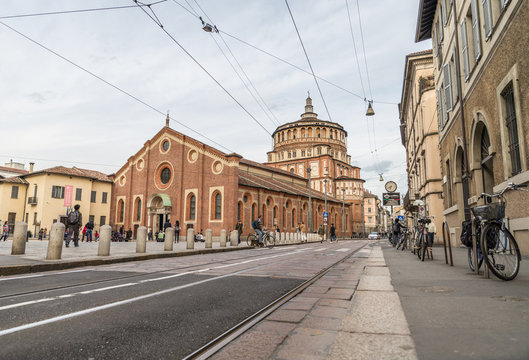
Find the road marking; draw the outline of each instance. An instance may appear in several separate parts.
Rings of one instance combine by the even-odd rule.
[[[327,250],[326,248],[322,248],[318,249],[315,249],[314,252],[317,252]]]
[[[339,248],[341,249],[337,249],[334,251],[341,252],[345,252],[351,250],[350,248]]]
[[[222,275],[175,287],[140,296],[111,303],[63,315],[58,316],[51,318],[3,330],[0,330],[0,336],[4,336],[13,333],[33,328],[63,320],[72,318],[115,307],[135,302],[157,296],[177,291],[183,289],[215,280],[234,276],[244,272],[254,270],[260,266],[247,269],[228,274]]]
[[[0,307],[0,310],[5,310],[23,306],[29,305],[61,299],[73,297],[79,295],[83,295],[103,291],[135,285],[138,283],[129,283],[123,284],[102,288],[90,290],[74,293],[57,296],[53,297],[45,298],[13,304]]]
[[[60,275],[64,274],[80,272],[87,271],[91,271],[94,269],[83,269],[81,270],[73,270],[61,272],[45,273],[42,274],[28,275],[13,277],[4,278],[0,278],[0,281],[18,280],[19,279],[31,278],[38,277],[56,275]]]
[[[216,269],[240,265],[248,263],[296,254],[302,251],[297,249],[297,251],[262,257],[216,267],[189,271],[181,273],[155,278],[141,280],[137,282],[123,284],[79,292],[52,297],[12,304],[0,307],[0,311],[33,304],[67,298],[73,297],[79,295],[91,294],[96,292],[137,285],[144,283],[175,278],[190,274],[204,272]]]

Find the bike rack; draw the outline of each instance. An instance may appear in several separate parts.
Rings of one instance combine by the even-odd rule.
[[[450,234],[448,230],[448,225],[446,221],[444,221],[443,224],[443,241],[445,257],[445,263],[448,264],[447,243],[448,241],[448,247],[450,258],[450,266],[454,266],[453,263],[453,259],[451,245]]]

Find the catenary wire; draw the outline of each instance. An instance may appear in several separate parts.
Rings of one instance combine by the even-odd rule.
[[[348,18],[349,26],[351,34],[351,37],[353,45],[358,72],[359,77],[364,98],[366,97],[365,89],[362,76],[361,69],[356,46],[356,42],[354,36],[351,17],[348,2],[348,0],[345,0]]]
[[[112,167],[120,168],[122,165],[101,164],[101,163],[82,162],[76,161],[68,161],[61,159],[46,159],[31,157],[15,155],[4,155],[0,154],[0,157],[20,159],[28,160],[41,161],[51,162],[66,163],[74,164],[91,165],[99,166]]]
[[[252,92],[237,70],[221,47],[212,32],[210,35],[215,42],[217,46],[234,71],[252,97],[265,114],[275,127],[280,126],[280,124],[268,105],[264,100],[259,92],[255,86],[234,54],[229,46],[223,38],[222,34],[218,33],[218,29],[215,25],[215,29],[224,44],[242,73],[261,101],[261,103]],[[194,1],[200,10],[211,23],[211,24],[216,24],[208,15],[196,0]],[[268,110],[268,112],[264,109],[263,104]],[[275,119],[275,120],[269,115],[271,114]]]
[[[285,0],[286,5],[294,26],[299,40],[303,49],[306,59],[311,70],[312,75],[315,81],[322,100],[330,121],[332,121],[332,118],[329,111],[322,92],[312,66],[306,50],[300,34],[298,28],[287,0]]]
[[[212,74],[194,57],[162,26],[164,25],[160,23],[147,12],[138,2],[138,0],[133,0],[138,6],[153,22],[157,24],[164,33],[183,51],[213,80],[232,100],[236,102],[239,107],[245,112],[266,132],[272,137],[272,133],[269,131],[231,94]]]
[[[0,21],[0,25],[1,24],[16,33],[28,40],[58,57],[92,76],[115,89],[140,103],[157,112],[165,116],[167,114],[119,87],[107,81],[94,73],[79,65],[42,44],[33,39],[10,26]],[[170,119],[188,130],[198,135],[216,145],[226,150],[230,153],[234,152],[233,151],[208,137],[201,133],[193,129],[187,125],[171,117]]]
[[[81,9],[73,10],[59,11],[40,13],[24,14],[5,16],[0,16],[0,19],[8,19],[28,17],[44,16],[51,15],[69,14],[73,13],[92,12],[98,11],[115,10],[121,9],[132,8],[137,7],[134,5],[127,5],[125,6],[121,6],[109,7],[99,8]],[[168,0],[161,0],[148,5],[153,5],[161,3]],[[146,4],[142,6],[147,6]]]

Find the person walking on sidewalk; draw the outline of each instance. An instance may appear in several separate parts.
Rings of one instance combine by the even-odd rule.
[[[6,241],[7,237],[8,237],[9,229],[8,221],[5,221],[2,229],[2,233],[0,237],[0,240]]]
[[[436,233],[436,226],[433,220],[427,225],[428,241],[429,241],[428,246],[433,247],[434,241],[434,236]]]
[[[238,233],[238,243],[239,245],[241,240],[240,240],[242,232],[243,226],[243,225],[240,219],[238,219],[235,229]]]
[[[307,239],[305,231],[306,231],[305,225],[304,222],[301,222],[300,226],[301,240],[303,242],[307,242]]]
[[[175,243],[179,243],[180,229],[180,225],[178,220],[176,220],[175,225]]]
[[[91,242],[93,241],[92,234],[94,226],[93,221],[89,221],[86,225],[85,227],[86,229],[86,240],[87,242]]]
[[[333,242],[331,241],[336,241],[336,230],[334,224],[331,224],[330,231],[329,230],[330,234],[330,241]]]
[[[82,223],[82,214],[79,212],[80,206],[79,204],[76,204],[73,211],[70,212],[67,217],[67,221],[68,233],[66,239],[66,247],[69,247],[71,239],[73,233],[74,239],[74,246],[79,248],[79,230]]]

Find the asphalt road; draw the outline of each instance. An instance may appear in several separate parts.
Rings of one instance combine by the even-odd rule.
[[[336,244],[323,244],[315,243],[298,246],[281,247],[146,261],[99,267],[0,278],[0,359],[169,359],[182,358],[313,276],[323,269],[342,259],[366,243],[361,241],[347,241]]]

